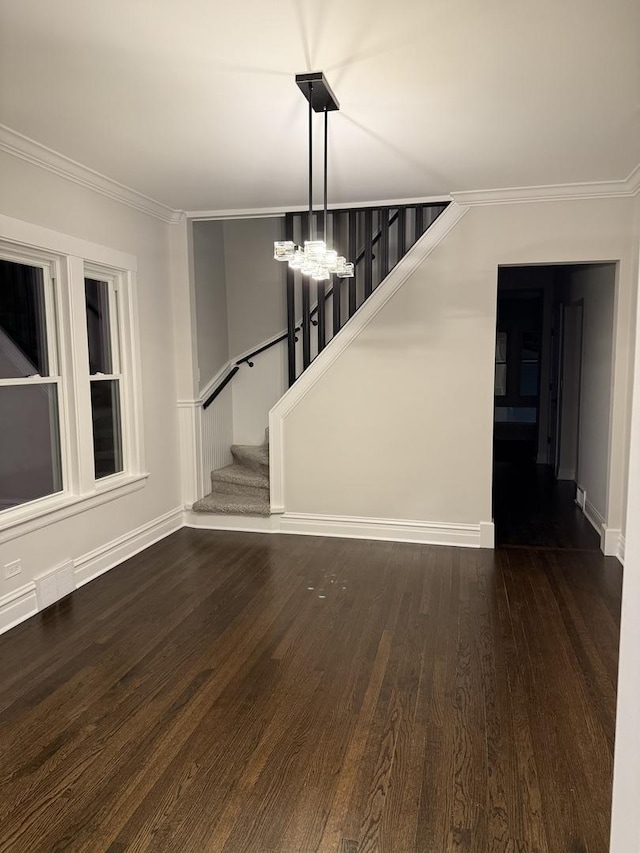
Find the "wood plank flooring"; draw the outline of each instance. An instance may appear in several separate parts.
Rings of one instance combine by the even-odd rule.
[[[608,849],[621,567],[595,551],[503,549],[494,552],[365,541],[182,530],[74,593],[70,598],[0,638],[0,850],[15,853],[152,851],[156,853],[440,853],[603,853]]]
[[[585,516],[575,503],[576,485],[573,481],[556,481],[551,467],[526,460],[513,460],[509,462],[495,461],[494,466],[493,493],[493,512],[497,543],[506,546],[517,546],[600,550],[599,536]]]

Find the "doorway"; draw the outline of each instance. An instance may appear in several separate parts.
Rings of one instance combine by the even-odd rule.
[[[616,264],[581,264],[501,267],[498,272],[494,405],[494,453],[493,508],[497,544],[505,546],[531,546],[595,550],[601,547],[601,532],[606,524],[613,343],[613,316]]]

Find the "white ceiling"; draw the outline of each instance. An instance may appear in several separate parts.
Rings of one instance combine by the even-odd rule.
[[[190,211],[279,207],[306,203],[306,101],[294,83],[295,72],[324,70],[342,108],[330,118],[330,202],[350,202],[423,197],[464,190],[626,179],[640,159],[640,1],[631,0],[235,0],[0,0],[0,123],[169,206]]]

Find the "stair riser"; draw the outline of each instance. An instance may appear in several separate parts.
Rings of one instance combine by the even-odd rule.
[[[271,513],[268,507],[264,509],[255,507],[249,509],[245,508],[231,508],[220,506],[214,508],[208,507],[205,509],[201,508],[197,501],[193,506],[194,511],[217,515],[239,515],[237,514],[252,516],[269,517]]]
[[[245,484],[232,482],[224,479],[217,479],[214,472],[211,476],[212,491],[228,494],[246,495],[251,493],[258,489],[268,495],[269,491],[269,484],[268,479],[263,485],[253,484],[249,485]]]
[[[268,461],[261,458],[242,448],[231,447],[231,453],[235,462],[251,470],[264,474],[268,477],[269,467]]]

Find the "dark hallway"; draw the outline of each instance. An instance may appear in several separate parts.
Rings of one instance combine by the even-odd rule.
[[[600,547],[600,531],[607,517],[608,444],[615,265],[581,265],[501,267],[498,272],[494,406],[494,458],[493,513],[497,546],[546,548],[597,551]],[[576,494],[580,493],[581,507],[576,502]]]
[[[532,458],[513,458],[494,461],[494,511],[496,545],[504,547],[532,547],[598,551],[600,546],[599,536],[575,502],[575,482],[556,480],[551,466],[536,464]]]

